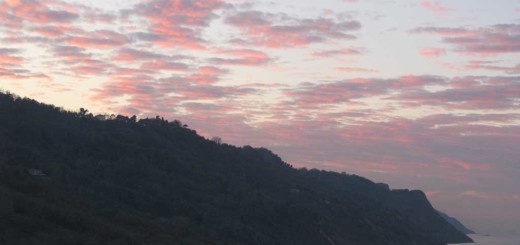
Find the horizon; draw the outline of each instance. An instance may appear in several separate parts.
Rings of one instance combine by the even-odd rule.
[[[143,118],[159,115],[169,120],[178,119],[207,138],[221,137],[224,143],[268,148],[294,167],[315,168],[360,175],[373,181],[388,183],[392,189],[422,189],[436,208],[458,219],[469,228],[479,233],[520,235],[520,58],[520,2],[511,0],[488,1],[442,0],[394,1],[328,0],[317,3],[292,0],[277,1],[215,0],[202,1],[170,0],[114,0],[110,1],[52,0],[0,0],[0,89],[70,110],[86,108],[95,113],[134,115]]]

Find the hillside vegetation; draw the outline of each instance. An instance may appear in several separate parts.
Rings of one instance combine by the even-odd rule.
[[[84,109],[79,112],[72,112],[7,93],[0,93],[0,244],[16,245],[75,244],[179,244],[194,245],[199,244],[232,245],[236,244],[325,245],[438,245],[472,240],[451,226],[435,211],[422,191],[390,190],[385,184],[377,184],[359,176],[312,169],[295,169],[266,148],[238,147],[206,139],[178,121],[169,122],[159,117],[139,120],[135,117],[117,116],[107,120],[96,119]]]

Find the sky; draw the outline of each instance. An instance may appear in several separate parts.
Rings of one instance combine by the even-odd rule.
[[[477,232],[493,234],[520,234],[520,90],[520,0],[322,0],[318,1],[284,0],[272,1],[218,0],[0,0],[0,89],[72,110],[84,107],[95,113],[134,115],[142,118],[160,115],[167,119],[178,119],[205,137],[221,137],[225,143],[269,148],[295,167],[317,168],[360,175],[375,181],[388,183],[394,189],[404,188],[424,190],[435,207],[456,217]]]

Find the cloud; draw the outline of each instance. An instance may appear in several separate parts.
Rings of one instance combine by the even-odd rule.
[[[65,35],[71,35],[80,33],[83,34],[85,33],[82,29],[76,28],[69,26],[31,26],[30,29],[32,31],[39,36],[46,37],[44,38],[56,39],[65,37]]]
[[[445,49],[437,48],[424,48],[420,50],[420,55],[426,57],[431,57],[436,58],[445,55],[446,53]]]
[[[487,171],[491,169],[491,164],[487,163],[478,163],[466,161],[457,160],[446,158],[441,158],[437,159],[437,164],[448,167],[449,168],[456,167],[460,168],[464,170],[472,170]]]
[[[305,107],[309,106],[314,107],[323,104],[337,104],[351,101],[353,99],[378,95],[386,89],[384,88],[370,85],[374,85],[371,81],[367,84],[345,81],[340,82],[336,82],[324,84],[315,84],[311,83],[305,84],[296,88],[286,89],[284,93],[288,98],[292,99],[295,104],[299,106]]]
[[[124,35],[117,32],[112,31],[108,30],[99,30],[97,31],[89,32],[82,36],[78,36],[70,37],[67,41],[69,45],[84,48],[109,49],[122,47],[131,41]]]
[[[21,50],[20,49],[12,48],[0,48],[0,54],[5,54],[3,55],[10,54],[15,54],[20,53]]]
[[[414,29],[412,32],[417,33],[427,33],[441,36],[443,43],[453,46],[455,51],[458,52],[470,55],[479,55],[483,56],[496,55],[520,52],[520,25],[516,24],[500,24],[482,28],[459,28],[437,27],[423,27]]]
[[[520,195],[516,194],[508,193],[492,193],[484,192],[476,190],[469,190],[463,192],[459,194],[460,196],[473,198],[477,199],[481,199],[497,201],[520,201]]]
[[[489,61],[478,61],[474,60],[467,63],[465,67],[466,69],[477,70],[488,70],[504,72],[508,74],[520,74],[520,64],[515,65],[517,66],[510,67],[498,65],[494,64],[497,62]]]
[[[340,72],[353,73],[376,73],[379,71],[372,69],[356,67],[336,67],[335,70]]]
[[[118,50],[117,55],[113,56],[114,60],[122,62],[128,62],[130,63],[143,61],[148,60],[161,59],[165,59],[169,57],[167,55],[141,50],[134,49],[130,48],[123,48]]]
[[[251,66],[255,66],[267,64],[271,62],[272,60],[269,55],[264,52],[256,50],[246,49],[237,49],[233,50],[223,50],[217,51],[217,54],[227,55],[228,56],[232,56],[232,58],[222,58],[220,57],[210,59],[214,63],[222,65],[234,65]]]
[[[204,66],[199,68],[194,72],[186,78],[193,84],[202,85],[208,85],[213,84],[219,81],[221,76],[228,73],[228,70],[221,69],[213,66]]]
[[[78,20],[80,15],[66,10],[67,4],[55,4],[58,2],[49,2],[51,3],[28,0],[23,1],[19,0],[10,0],[5,2],[6,6],[5,12],[1,11],[5,15],[9,15],[10,20],[12,25],[21,25],[23,21],[41,24],[62,23],[69,23]],[[53,7],[49,6],[53,4]]]
[[[199,1],[167,0],[147,0],[142,3],[135,6],[133,10],[139,14],[147,17],[152,22],[160,26],[173,26],[177,25],[194,26],[207,26],[212,19],[216,17],[214,11],[222,7],[223,7],[224,2],[219,0]]]
[[[0,67],[0,78],[10,80],[36,79],[49,81],[50,79],[51,78],[46,75],[41,73],[35,73],[25,69],[17,68],[8,68]]]
[[[70,61],[78,60],[87,59],[91,58],[91,55],[87,53],[85,49],[76,47],[74,46],[55,46],[51,49],[55,56],[56,56],[64,59]]]
[[[390,96],[391,93],[399,92],[403,93],[407,92],[424,91],[425,87],[431,85],[440,85],[448,83],[446,78],[433,76],[404,76],[393,79],[365,78],[356,78],[324,83],[304,83],[297,87],[285,89],[284,94],[289,98],[293,99],[295,103],[301,106],[317,106],[325,104],[335,104],[348,102],[355,103],[353,100],[380,96]],[[347,68],[347,73],[352,71]],[[357,71],[355,68],[352,72]]]
[[[208,26],[211,20],[217,17],[215,11],[223,7],[225,2],[219,0],[197,1],[173,0],[148,0],[138,4],[130,11],[126,11],[126,15],[135,14],[145,17],[150,24],[148,31],[148,35],[152,35],[154,38],[153,42],[163,47],[181,47],[193,49],[203,49],[205,41],[200,36],[201,28]]]
[[[155,72],[162,71],[188,71],[190,67],[186,64],[177,62],[170,62],[162,60],[156,60],[158,61],[153,61],[144,63],[141,67],[141,69],[145,69],[150,70]]]
[[[5,1],[8,6],[12,7],[16,7],[22,4],[21,0],[7,0]]]
[[[441,5],[438,1],[428,0],[422,0],[420,4],[421,7],[436,14],[441,15],[445,14],[451,10]]]
[[[67,72],[71,72],[75,75],[84,76],[100,76],[108,72],[114,65],[106,62],[94,59],[83,59],[79,60],[74,60],[69,62]]]
[[[181,103],[188,101],[192,102],[197,101],[227,99],[231,99],[252,94],[258,91],[253,88],[234,86],[220,86],[214,85],[219,79],[220,76],[228,72],[217,67],[205,66],[190,72],[179,74],[166,78],[157,78],[141,73],[128,73],[131,75],[124,75],[120,73],[105,83],[101,89],[95,89],[91,100],[114,106],[112,110],[121,111],[125,111],[130,108],[144,115],[153,114],[166,114],[176,110]],[[117,101],[122,98],[126,98],[126,103],[123,105],[118,105]]]
[[[56,22],[68,22],[73,21],[79,17],[77,14],[75,14],[65,11],[60,11],[48,10],[46,11],[38,12],[31,15],[30,15],[28,19],[32,21],[47,23]]]
[[[226,15],[225,22],[240,29],[243,33],[247,35],[248,40],[241,42],[244,44],[258,45],[272,48],[295,47],[306,46],[315,43],[319,43],[331,40],[346,40],[356,38],[350,32],[361,29],[361,24],[356,21],[337,20],[330,18],[320,18],[312,19],[308,18],[302,19],[290,17],[282,14],[273,14],[257,11],[236,11]]]
[[[520,92],[520,88],[518,84],[520,77],[508,77],[500,84],[494,84],[492,80],[485,77],[469,77],[450,81],[450,88],[439,91],[433,92],[425,90],[417,90],[400,93],[392,99],[406,103],[416,104],[414,106],[422,105],[439,106],[448,109],[511,109],[517,107],[517,99]]]
[[[12,56],[12,54],[16,54],[20,53],[20,49],[4,48],[0,48],[0,67],[3,66],[18,66],[22,64],[24,59],[21,57],[16,56]]]
[[[312,56],[317,57],[323,58],[326,57],[345,56],[349,56],[360,55],[364,53],[365,52],[360,49],[349,48],[345,49],[337,49],[329,50],[317,51],[312,53]]]

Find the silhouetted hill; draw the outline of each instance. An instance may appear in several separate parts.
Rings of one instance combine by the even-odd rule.
[[[448,215],[447,214],[440,211],[438,211],[440,215],[454,227],[465,234],[474,234],[476,233],[465,226],[458,220],[455,218]]]
[[[376,184],[362,177],[319,170],[295,169],[267,149],[247,146],[237,147],[205,139],[178,121],[169,122],[160,118],[138,120],[134,117],[115,116],[107,120],[97,119],[86,111],[72,112],[0,92],[0,244],[137,244],[213,244],[348,245],[438,245],[454,242],[471,242],[470,238],[455,229],[436,212],[421,191],[391,191],[385,184]]]

